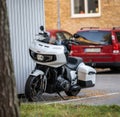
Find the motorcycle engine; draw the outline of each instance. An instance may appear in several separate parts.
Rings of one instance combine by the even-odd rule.
[[[65,79],[60,76],[59,76],[56,83],[56,87],[58,91],[68,91],[70,88],[70,82],[69,81]]]

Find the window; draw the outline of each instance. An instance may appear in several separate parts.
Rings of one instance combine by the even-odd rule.
[[[57,34],[56,32],[57,38],[58,39],[63,40],[67,39],[71,39],[69,38],[73,36],[72,35],[66,32],[58,32]]]
[[[65,32],[63,32],[64,35],[66,39],[70,39],[72,36],[72,34]]]
[[[71,0],[71,13],[73,18],[86,17],[96,17],[100,16],[100,0]]]
[[[58,32],[56,34],[57,40],[64,40],[65,38],[66,37],[62,34],[64,33]]]
[[[107,45],[112,43],[111,40],[112,40],[111,37],[111,32],[109,31],[98,31],[94,30],[96,31],[92,30],[94,31],[85,31],[79,32],[77,33],[81,36],[77,39],[76,40],[80,42],[80,44],[84,45],[91,44],[96,44]]]

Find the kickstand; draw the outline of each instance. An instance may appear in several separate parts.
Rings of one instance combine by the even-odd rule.
[[[58,95],[64,100],[68,100],[68,98],[64,98],[60,93],[61,92],[57,92]]]

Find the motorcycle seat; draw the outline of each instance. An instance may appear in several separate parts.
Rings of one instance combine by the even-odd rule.
[[[69,56],[67,60],[67,62],[66,66],[73,70],[76,70],[78,66],[82,61],[83,63],[83,59],[79,57],[73,57]]]

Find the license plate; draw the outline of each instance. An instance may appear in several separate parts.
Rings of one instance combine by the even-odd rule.
[[[85,52],[101,52],[101,48],[87,48],[86,47]]]

